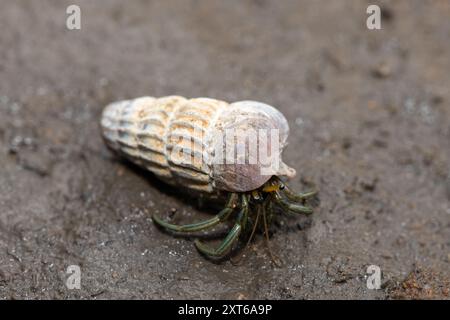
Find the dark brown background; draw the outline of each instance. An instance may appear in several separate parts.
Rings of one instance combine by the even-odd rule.
[[[449,298],[450,226],[450,58],[450,0],[421,1],[186,1],[17,1],[1,0],[0,17],[0,298],[354,298],[358,299],[419,297],[424,298]],[[169,215],[173,207],[179,220],[192,221],[208,215],[177,196],[178,190],[165,190],[153,177],[117,160],[103,145],[97,123],[103,106],[110,101],[147,95],[160,96],[173,94],[191,97],[205,96],[231,101],[253,98],[276,106],[288,117],[292,131],[284,158],[300,175],[290,183],[294,189],[303,190],[307,181],[319,186],[321,204],[311,219],[282,219],[270,243],[286,264],[281,268],[273,268],[260,236],[250,248],[241,265],[214,264],[199,256],[190,240],[174,238],[155,229],[150,214]],[[382,31],[370,31],[365,27],[366,9],[369,3],[381,4],[383,11]],[[66,7],[74,2],[82,7],[82,30],[69,32],[65,27]],[[69,291],[65,286],[65,270],[70,263],[82,266],[82,290]],[[366,289],[366,268],[373,263],[383,270],[383,290],[374,291]]]

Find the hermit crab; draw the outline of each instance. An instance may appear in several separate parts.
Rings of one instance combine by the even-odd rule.
[[[101,120],[101,126],[104,139],[108,146],[136,164],[152,172],[167,184],[203,195],[226,199],[224,208],[216,215],[209,219],[191,224],[179,225],[170,223],[157,216],[152,217],[154,222],[162,228],[177,233],[192,234],[212,228],[222,223],[233,221],[232,226],[220,245],[212,247],[199,240],[195,240],[195,245],[200,252],[210,258],[223,258],[229,253],[241,236],[247,235],[249,243],[258,227],[268,237],[268,227],[277,213],[282,212],[290,213],[311,214],[313,209],[307,204],[307,200],[315,195],[316,191],[296,194],[282,182],[282,177],[293,178],[297,172],[281,161],[281,152],[286,145],[289,131],[287,120],[278,110],[269,105],[254,101],[241,101],[229,104],[223,101],[207,98],[188,99],[178,96],[168,96],[163,98],[145,97],[111,103],[105,107]]]

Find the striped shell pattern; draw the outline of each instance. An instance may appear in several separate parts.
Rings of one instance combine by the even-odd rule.
[[[230,175],[218,169],[213,165],[214,154],[213,135],[218,132],[223,132],[226,128],[240,123],[245,125],[266,126],[277,128],[281,130],[280,142],[281,148],[285,146],[289,129],[286,120],[282,114],[274,108],[268,105],[253,101],[243,101],[230,104],[223,101],[207,98],[200,98],[188,99],[178,96],[169,96],[161,98],[145,97],[111,103],[104,109],[101,122],[104,139],[109,146],[133,162],[152,172],[165,182],[173,185],[182,186],[194,191],[210,193],[220,190],[237,191],[247,191],[260,186],[270,178],[262,178],[257,181],[252,181],[254,174],[250,173],[239,181],[240,173],[234,172]],[[194,154],[197,150],[202,150],[202,156],[199,161],[186,162],[179,158],[181,154],[171,151],[181,147],[186,152]],[[281,166],[276,175],[293,176],[296,171],[281,162]],[[228,181],[230,176],[235,180],[234,184]]]

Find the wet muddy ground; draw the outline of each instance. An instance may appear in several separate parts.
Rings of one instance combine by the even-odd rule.
[[[450,251],[450,1],[230,1],[1,1],[0,19],[0,277],[0,298],[80,298],[84,299],[133,298],[145,299],[194,298],[356,299],[449,298]],[[210,263],[197,253],[191,239],[175,238],[156,229],[149,216],[155,213],[182,221],[193,221],[212,214],[196,207],[196,202],[179,196],[181,191],[166,187],[152,176],[118,159],[103,145],[98,124],[101,108],[110,101],[147,95],[160,96],[174,94],[190,97],[206,96],[231,101],[250,99],[263,101],[278,107],[289,119],[291,132],[284,159],[300,173],[289,185],[300,191],[315,183],[320,190],[320,204],[311,218],[281,219],[273,231],[271,246],[285,262],[281,268],[273,267],[261,236],[249,247],[240,265]],[[382,6],[382,30],[366,29],[366,7],[373,2]],[[81,6],[81,30],[66,30],[66,8],[70,3]],[[382,268],[382,289],[370,291],[365,284],[369,265]],[[81,266],[81,290],[70,290],[65,286],[68,265]]]

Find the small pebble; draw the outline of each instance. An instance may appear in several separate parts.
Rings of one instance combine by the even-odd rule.
[[[392,69],[390,65],[385,62],[383,62],[373,69],[372,72],[373,76],[377,78],[388,78],[392,73]]]

